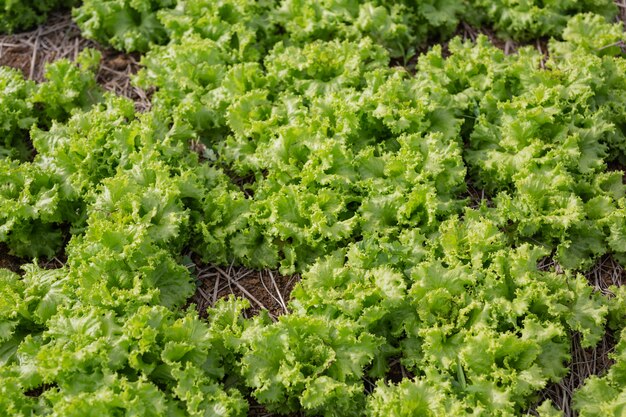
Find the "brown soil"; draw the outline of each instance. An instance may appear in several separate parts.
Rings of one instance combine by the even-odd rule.
[[[199,269],[197,275],[198,279],[201,283],[191,301],[196,305],[201,315],[205,315],[207,308],[213,306],[218,299],[226,297],[231,294],[248,299],[251,306],[245,313],[249,315],[257,314],[261,309],[267,310],[273,319],[288,312],[289,295],[300,278],[298,275],[288,276],[282,275],[276,271],[266,270],[257,271],[243,267],[224,267],[209,265]]]
[[[259,404],[254,398],[248,397],[247,399],[249,403],[249,408],[248,417],[303,417],[306,415],[302,412],[294,413],[287,415],[282,414],[278,414],[270,412],[263,406]]]
[[[86,48],[94,48],[100,50],[102,54],[102,60],[98,75],[98,81],[105,89],[130,98],[134,100],[139,111],[144,111],[150,108],[150,93],[132,86],[130,82],[131,76],[139,70],[139,54],[124,54],[102,46],[81,36],[80,31],[71,18],[68,12],[53,14],[45,24],[32,31],[11,35],[0,35],[0,65],[10,66],[21,70],[26,78],[38,81],[44,81],[45,68],[46,64],[62,58],[74,60],[81,51]]]
[[[16,273],[21,273],[21,266],[25,263],[20,258],[10,255],[8,247],[4,244],[0,244],[0,268],[8,269]]]
[[[29,264],[31,260],[20,258],[10,254],[10,251],[6,244],[0,242],[0,268],[10,270],[21,275],[23,272],[21,269],[22,265]],[[65,264],[67,260],[64,254],[60,254],[50,259],[39,259],[37,263],[40,268],[47,269],[55,269],[62,268]]]

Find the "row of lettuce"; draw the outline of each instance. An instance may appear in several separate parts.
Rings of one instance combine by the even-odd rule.
[[[101,91],[93,79],[100,55],[86,50],[75,64],[61,60],[48,67],[46,83],[34,84],[12,70],[1,70],[0,215],[0,241],[23,258],[68,256],[64,267],[50,271],[28,263],[20,275],[3,269],[0,280],[0,408],[15,416],[245,416],[251,396],[271,412],[329,416],[517,416],[536,405],[538,391],[566,376],[573,334],[580,334],[584,348],[596,345],[608,328],[620,332],[626,313],[626,293],[613,287],[614,298],[596,293],[580,273],[605,255],[626,262],[626,188],[621,171],[608,169],[626,158],[626,60],[622,59],[623,26],[606,22],[616,12],[611,2],[562,2],[557,6],[532,8],[532,19],[514,19],[523,35],[560,34],[549,43],[550,58],[529,47],[508,56],[481,37],[474,43],[452,40],[445,52],[438,45],[419,58],[415,74],[389,64],[439,26],[455,27],[463,2],[281,2],[188,0],[176,2],[85,2],[74,14],[87,32],[122,49],[148,49],[136,84],[155,89],[151,111],[137,114],[131,101]],[[187,302],[197,285],[182,256],[190,251],[209,263],[232,263],[304,274],[291,296],[290,313],[274,321],[265,313],[245,319],[246,300],[220,300],[203,320]],[[616,363],[605,377],[592,377],[575,395],[574,406],[583,417],[612,415],[621,409],[626,385],[626,339],[617,344]],[[491,15],[510,20],[515,9],[489,1]],[[130,13],[131,18],[100,19],[113,6]],[[542,417],[561,414],[547,401],[537,408]],[[468,197],[468,183],[486,192],[479,202]],[[547,270],[537,267],[546,256],[559,265]],[[602,14],[579,14],[566,21],[567,14],[592,8]],[[124,29],[122,37],[105,29],[111,22]],[[133,24],[153,22],[133,33]],[[405,378],[393,382],[400,365]],[[367,24],[368,16],[387,24]]]
[[[505,0],[450,0],[400,1],[378,0],[359,1],[355,0],[327,0],[316,2],[304,0],[259,0],[254,9],[247,8],[249,20],[257,27],[269,29],[263,42],[268,46],[280,41],[294,41],[300,43],[341,38],[354,41],[368,36],[386,48],[392,57],[409,57],[415,53],[415,48],[429,40],[445,39],[453,34],[460,23],[493,27],[501,37],[519,40],[529,40],[544,36],[559,36],[571,16],[583,12],[594,12],[609,20],[617,15],[618,9],[612,0],[515,1]],[[234,10],[248,7],[247,2],[216,1],[214,6],[219,9],[219,22],[207,18],[204,7],[191,0],[28,0],[19,1],[2,0],[0,4],[0,32],[10,32],[27,29],[44,21],[50,12],[74,7],[73,16],[86,36],[125,51],[147,51],[151,44],[164,44],[177,37],[172,31],[172,16],[176,20],[182,18],[193,25],[202,24],[210,32],[214,24],[238,24]]]

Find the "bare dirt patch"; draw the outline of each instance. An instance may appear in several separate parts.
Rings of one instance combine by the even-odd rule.
[[[16,273],[21,273],[21,266],[24,262],[19,258],[9,254],[9,248],[4,244],[0,244],[0,268],[7,269],[12,271]]]
[[[291,291],[300,279],[300,275],[286,276],[282,275],[277,271],[267,269],[259,271],[243,267],[230,266],[225,267],[210,265],[198,268],[197,277],[200,283],[196,293],[191,300],[196,305],[201,315],[206,313],[206,309],[212,306],[220,299],[232,294],[249,300],[251,307],[245,312],[249,315],[257,314],[261,309],[267,310],[272,318],[288,313],[288,302]]]

